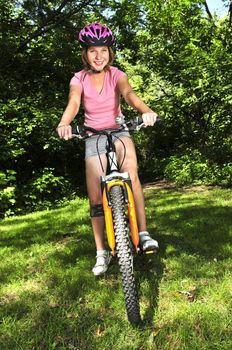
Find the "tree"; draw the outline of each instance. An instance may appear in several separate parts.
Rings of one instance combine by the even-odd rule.
[[[130,80],[138,94],[165,119],[163,125],[134,136],[138,148],[140,171],[142,179],[148,179],[183,171],[183,161],[192,163],[191,174],[187,181],[208,181],[228,184],[231,180],[231,86],[231,1],[224,1],[228,8],[228,16],[222,19],[210,12],[206,1],[175,0],[171,1],[151,0],[127,0],[107,1],[95,0],[69,1],[65,0],[47,1],[30,0],[18,1],[14,0],[6,1],[0,0],[0,11],[2,34],[0,42],[1,56],[0,80],[2,113],[0,117],[1,141],[0,147],[1,183],[0,192],[12,188],[5,195],[3,213],[9,209],[11,214],[18,207],[36,208],[36,203],[50,203],[61,198],[64,194],[83,191],[84,179],[83,145],[78,147],[74,142],[62,143],[52,133],[56,126],[67,100],[69,81],[75,71],[82,68],[80,48],[76,40],[76,33],[87,23],[94,21],[107,22],[116,33],[118,54],[115,64],[128,72]],[[129,119],[135,113],[124,104],[122,108]],[[199,164],[203,164],[204,171],[193,171]],[[175,172],[169,169],[175,163]],[[77,173],[81,176],[81,181],[77,181]],[[53,191],[55,185],[58,190]]]

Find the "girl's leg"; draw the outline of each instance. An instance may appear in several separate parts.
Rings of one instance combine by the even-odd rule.
[[[126,157],[122,166],[121,171],[124,172],[129,172],[132,183],[133,193],[135,201],[136,210],[138,225],[139,232],[142,231],[146,231],[146,224],[145,205],[143,192],[140,181],[138,176],[137,163],[137,159],[134,144],[132,140],[128,137],[121,137],[121,141],[122,140],[126,148]],[[119,163],[120,164],[124,156],[124,149],[122,144],[120,141],[116,141],[115,145],[118,159]]]
[[[104,216],[95,216],[94,212],[99,211],[99,207],[96,208],[96,205],[102,204],[102,196],[100,184],[100,176],[104,175],[105,171],[103,172],[100,164],[98,156],[94,156],[86,158],[86,178],[87,188],[90,204],[90,210],[93,216],[91,218],[92,225],[96,247],[97,252],[96,255],[96,263],[92,270],[95,276],[99,276],[107,271],[109,264],[111,260],[111,253],[105,250],[104,241]],[[103,169],[106,169],[107,161],[104,153],[101,158]]]
[[[126,148],[126,157],[121,169],[122,172],[129,172],[132,183],[133,192],[135,203],[137,219],[140,240],[140,244],[144,251],[153,251],[158,250],[158,242],[150,237],[149,233],[147,231],[146,222],[145,207],[143,191],[140,182],[138,175],[138,170],[136,153],[133,141],[127,137],[121,137],[122,140]],[[115,145],[117,153],[119,164],[122,160],[124,156],[124,147],[120,141],[116,141]]]
[[[104,174],[101,167],[98,156],[87,157],[86,162],[86,182],[88,195],[90,203],[90,208],[98,204],[102,204],[102,196],[100,184],[100,176]],[[104,216],[94,217],[94,215],[91,219],[93,230],[96,247],[97,250],[101,250],[104,249]],[[105,154],[102,154],[101,157],[102,164],[104,169],[106,169],[107,161],[106,163],[106,158]]]

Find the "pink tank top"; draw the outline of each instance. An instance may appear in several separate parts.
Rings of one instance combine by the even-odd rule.
[[[94,128],[98,130],[109,128],[114,128],[118,126],[115,123],[115,118],[121,115],[120,100],[120,93],[117,87],[117,83],[120,78],[126,74],[115,67],[110,67],[105,74],[103,86],[102,91],[99,93],[92,84],[91,80],[90,75],[87,71],[83,70],[75,74],[71,80],[69,85],[74,85],[80,87],[82,94],[82,102],[84,107],[85,113],[85,125]]]

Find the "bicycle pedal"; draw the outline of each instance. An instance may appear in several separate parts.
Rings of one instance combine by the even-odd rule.
[[[141,253],[144,254],[148,255],[149,254],[153,254],[158,253],[159,249],[157,248],[153,248],[155,249],[148,250],[150,249],[144,250],[141,249]]]
[[[156,249],[154,250],[152,250],[144,251],[144,254],[153,254],[158,252],[158,250]]]

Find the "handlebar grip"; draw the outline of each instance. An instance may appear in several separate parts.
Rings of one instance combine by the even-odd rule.
[[[141,117],[137,117],[136,120],[137,125],[141,125],[143,123],[143,119]]]
[[[72,133],[73,135],[77,135],[84,136],[85,134],[85,126],[79,125],[74,125],[76,126],[72,126]]]
[[[139,124],[137,125],[141,125],[143,123],[143,119],[141,117],[137,117],[136,120],[136,122]],[[158,115],[156,119],[156,122],[161,122],[164,120]]]
[[[163,122],[163,120],[159,115],[158,117],[157,115],[156,122]]]

